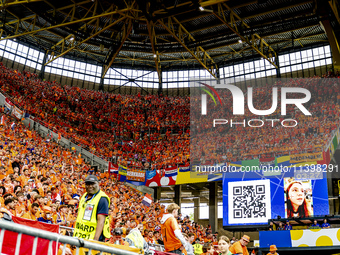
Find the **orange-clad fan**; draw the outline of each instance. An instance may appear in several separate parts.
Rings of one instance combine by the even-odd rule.
[[[177,204],[173,203],[169,205],[168,204],[167,211],[168,213],[163,215],[162,219],[161,220],[161,231],[163,238],[165,250],[167,252],[179,254],[182,254],[184,249],[185,249],[186,243],[186,242],[183,236],[179,227],[176,219],[178,216],[178,211],[180,208]]]
[[[243,235],[243,237],[238,241],[233,244],[229,249],[229,251],[233,254],[245,255],[249,255],[249,253],[247,249],[247,245],[250,241],[250,237],[247,235]]]

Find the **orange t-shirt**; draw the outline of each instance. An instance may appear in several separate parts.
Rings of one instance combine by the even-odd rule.
[[[166,220],[164,224],[161,224],[161,232],[163,237],[164,243],[165,251],[168,252],[179,249],[182,245],[181,241],[176,237],[174,231],[178,229],[179,229],[179,227],[176,219],[172,216]]]
[[[248,251],[246,246],[242,246],[240,242],[241,241],[238,241],[234,243],[229,249],[229,251],[233,253],[234,254],[238,254],[249,255]]]
[[[36,215],[33,214],[29,211],[27,212],[23,215],[22,214],[22,218],[28,219],[36,221],[37,219]]]

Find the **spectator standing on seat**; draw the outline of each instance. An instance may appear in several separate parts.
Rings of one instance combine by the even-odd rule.
[[[186,243],[186,242],[177,223],[178,211],[180,208],[177,204],[173,203],[167,207],[167,214],[164,214],[161,220],[161,231],[163,238],[165,250],[167,252],[178,254],[182,254],[184,249],[185,249]]]

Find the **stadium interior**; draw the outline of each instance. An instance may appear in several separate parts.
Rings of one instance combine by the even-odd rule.
[[[244,234],[250,235],[249,253],[262,255],[268,253],[270,245],[275,244],[281,254],[309,253],[338,254],[340,249],[340,175],[338,168],[340,161],[340,51],[340,9],[338,0],[323,1],[319,0],[119,0],[115,1],[101,0],[0,0],[0,206],[14,216],[35,220],[44,215],[44,205],[52,208],[53,223],[59,225],[63,234],[68,234],[74,225],[79,199],[84,193],[84,180],[89,173],[100,177],[101,189],[109,195],[111,201],[110,212],[110,229],[122,228],[124,238],[134,222],[143,223],[146,241],[156,245],[161,238],[160,220],[168,204],[177,203],[181,208],[182,218],[178,219],[183,233],[194,233],[202,244],[210,242],[215,246],[215,255],[219,254],[217,244],[219,235],[226,235],[231,239],[241,239]],[[265,121],[265,117],[256,117],[246,108],[244,117],[248,127],[209,126],[225,108],[223,119],[244,121],[231,110],[236,100],[228,100],[231,91],[213,90],[211,84],[233,84],[249,97],[249,87],[253,87],[256,109],[266,109],[270,107],[273,85],[281,88],[301,87],[311,92],[311,99],[305,105],[313,117],[304,116],[296,107],[287,107],[287,118],[298,123],[296,127],[252,128],[249,120]],[[288,201],[289,188],[296,182],[303,186],[305,199],[309,202],[312,214],[289,214]],[[301,175],[265,174],[263,168],[274,167],[303,168]],[[208,171],[197,173],[197,166],[234,167],[237,173]],[[203,117],[200,106],[203,90],[211,97],[207,103],[209,114]],[[242,169],[253,166],[261,170],[261,175],[245,177]],[[237,197],[238,191],[245,192],[250,186],[256,188],[256,193],[266,195],[247,195]],[[283,123],[281,112],[277,109],[269,117]],[[33,203],[38,203],[39,211],[34,219],[30,214]],[[317,176],[316,170],[303,177],[304,173],[314,165],[322,169]],[[6,207],[9,194],[16,204],[14,208]],[[146,193],[152,196],[152,205],[144,203]],[[293,229],[279,231],[280,224],[287,227],[287,220]],[[321,229],[324,218],[332,228]],[[254,206],[252,201],[267,198]],[[283,96],[277,100],[282,109]],[[319,225],[320,231],[315,229],[315,219]],[[115,243],[112,237],[107,243]],[[199,98],[195,93],[198,85]]]

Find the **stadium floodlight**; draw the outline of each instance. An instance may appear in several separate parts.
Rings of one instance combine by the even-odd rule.
[[[152,56],[155,58],[158,56],[155,54]]]
[[[205,7],[200,6],[199,9],[199,10],[203,12],[203,11],[206,12],[211,12],[212,14],[213,10],[204,8]]]

